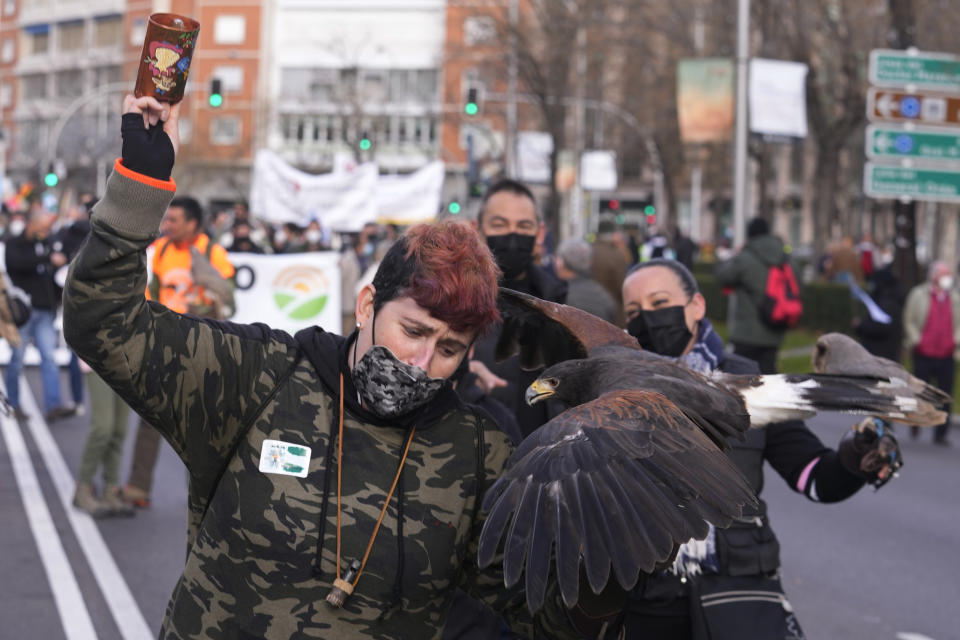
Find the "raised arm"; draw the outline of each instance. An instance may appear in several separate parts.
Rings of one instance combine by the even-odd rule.
[[[178,314],[144,297],[147,276],[145,249],[156,236],[159,224],[176,187],[170,178],[176,149],[176,106],[171,109],[148,97],[136,99],[129,95],[124,101],[123,156],[116,164],[105,194],[93,211],[90,236],[71,266],[64,294],[64,333],[69,345],[107,381],[135,411],[161,432],[188,466],[195,481],[214,477],[235,438],[294,360],[293,339],[281,332],[273,332],[263,325],[235,325]]]

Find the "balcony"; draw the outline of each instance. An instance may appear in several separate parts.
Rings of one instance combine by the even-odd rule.
[[[338,153],[353,153],[356,142],[365,134],[372,142],[371,150],[365,154],[387,171],[411,171],[423,166],[439,156],[439,136],[440,116],[425,109],[418,109],[419,115],[394,114],[386,115],[389,109],[383,109],[381,113],[347,114],[311,111],[303,109],[285,110],[282,106],[271,135],[271,147],[291,163],[317,170],[331,169],[334,155]]]
[[[31,0],[21,3],[19,21],[21,25],[46,22],[53,23],[92,16],[108,14],[124,14],[127,9],[125,0]]]

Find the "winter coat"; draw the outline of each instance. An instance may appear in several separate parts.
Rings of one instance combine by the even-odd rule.
[[[781,264],[787,258],[781,240],[776,236],[765,234],[750,239],[745,246],[736,256],[718,265],[716,269],[716,278],[719,285],[733,288],[728,314],[729,341],[738,344],[766,347],[779,347],[785,334],[785,329],[772,329],[761,320],[760,305],[765,291],[767,272],[770,266]]]
[[[914,287],[908,294],[903,316],[904,346],[911,353],[920,341],[930,308],[930,300],[932,284],[927,281]],[[955,287],[950,290],[953,336],[955,345],[954,360],[960,359],[960,291]]]
[[[118,166],[92,216],[92,234],[72,264],[65,291],[64,326],[67,342],[118,394],[168,441],[189,471],[188,553],[185,566],[168,606],[160,634],[161,639],[184,638],[439,638],[456,586],[495,609],[526,636],[575,637],[555,585],[535,619],[528,614],[520,588],[505,589],[499,562],[482,571],[476,566],[477,539],[484,520],[479,505],[488,486],[501,473],[511,449],[504,434],[476,412],[463,405],[448,384],[423,410],[386,422],[360,406],[346,359],[351,341],[311,327],[293,336],[261,324],[243,325],[179,314],[146,299],[145,250],[153,238],[176,186],[170,181],[157,181]],[[355,591],[339,609],[324,602],[335,578],[338,548],[342,567],[362,558],[412,430],[412,442],[400,479]],[[279,441],[293,462],[271,466],[279,446],[266,441]],[[342,531],[338,537],[338,477],[342,473]],[[343,418],[342,467],[338,469],[338,424]]]
[[[505,405],[515,416],[524,437],[562,410],[555,402],[543,402],[530,406],[525,402],[525,393],[530,384],[538,377],[542,370],[527,371],[522,368],[517,355],[498,362],[495,355],[495,349],[500,333],[499,326],[477,341],[473,359],[483,362],[496,375],[507,381],[507,386],[493,390],[490,396]],[[541,267],[532,267],[522,279],[501,283],[503,286],[536,296],[545,300],[562,303],[566,302],[567,288],[566,283],[556,278],[552,273]]]

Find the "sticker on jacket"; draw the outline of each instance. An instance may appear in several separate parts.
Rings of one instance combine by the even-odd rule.
[[[310,447],[268,439],[263,442],[259,467],[260,472],[285,475],[290,475],[302,478],[307,477],[311,454]]]

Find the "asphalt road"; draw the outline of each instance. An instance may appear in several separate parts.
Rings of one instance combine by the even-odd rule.
[[[0,414],[0,619],[0,638],[139,639],[156,638],[164,610],[184,560],[186,532],[186,477],[180,462],[165,445],[156,470],[152,507],[131,518],[94,521],[69,506],[89,418],[81,415],[46,425],[35,401],[41,389],[37,370],[28,368],[26,379],[33,394],[21,394],[31,419],[26,425]],[[960,446],[947,449],[930,446],[928,432],[914,442],[901,431],[905,465],[899,477],[878,492],[868,488],[839,505],[818,505],[793,492],[769,468],[764,496],[782,546],[783,579],[787,594],[809,638],[851,639],[948,640],[960,638],[953,610],[960,601]],[[827,444],[834,447],[851,418],[829,414],[810,423]],[[137,419],[132,415],[121,473],[126,478]],[[953,440],[960,445],[960,431]]]

